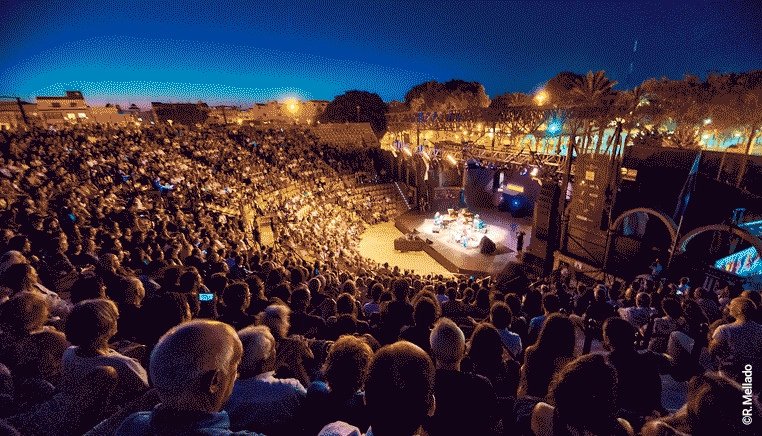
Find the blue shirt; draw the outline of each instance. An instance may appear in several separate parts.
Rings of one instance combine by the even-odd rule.
[[[238,436],[262,436],[257,433],[246,431],[233,432],[230,428],[230,422],[227,412],[223,411],[216,413],[194,412],[177,411],[164,409],[160,403],[152,412],[139,412],[129,416],[116,431],[116,436],[152,436],[156,435],[169,436],[225,436],[229,435]]]

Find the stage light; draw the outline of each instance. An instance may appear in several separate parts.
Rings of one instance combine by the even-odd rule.
[[[537,176],[539,172],[539,168],[538,167],[534,167],[531,171],[530,175],[533,177]]]
[[[711,123],[713,121],[709,118],[704,120],[704,125],[707,125]]]
[[[526,167],[522,167],[519,171],[520,176],[526,176],[529,172],[528,168]]]
[[[553,119],[548,125],[546,132],[553,136],[559,133],[562,129],[562,127],[563,123],[559,120],[557,119]]]

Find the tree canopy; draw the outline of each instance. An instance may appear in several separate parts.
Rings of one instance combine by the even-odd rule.
[[[486,94],[484,86],[477,82],[468,82],[461,80],[454,79],[444,83],[432,80],[413,87],[405,96],[404,102],[412,111],[432,111],[436,112],[453,111],[462,111],[474,108],[485,108],[489,106],[490,100]]]
[[[336,97],[333,101],[326,105],[325,109],[318,119],[322,123],[368,122],[376,135],[380,138],[386,131],[386,114],[388,111],[388,107],[378,94],[372,93],[366,91],[352,90]],[[358,115],[358,105],[359,107],[359,118]]]

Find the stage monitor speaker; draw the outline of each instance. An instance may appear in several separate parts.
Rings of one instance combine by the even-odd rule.
[[[427,238],[426,241],[427,244],[433,244],[433,241]]]
[[[481,254],[492,254],[496,251],[496,246],[494,242],[485,235],[481,240],[478,246]]]

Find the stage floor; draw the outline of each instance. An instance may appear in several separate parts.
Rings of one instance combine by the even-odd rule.
[[[517,260],[516,245],[516,233],[520,230],[525,231],[524,242],[524,248],[528,246],[531,236],[531,220],[513,218],[508,213],[486,210],[469,209],[475,214],[479,214],[487,226],[486,236],[496,244],[497,248],[494,254],[490,255],[481,254],[477,247],[484,233],[472,233],[472,238],[466,247],[452,240],[450,230],[444,229],[437,233],[432,233],[434,212],[422,214],[417,212],[410,212],[399,217],[395,221],[395,225],[401,232],[406,233],[416,230],[422,239],[429,239],[433,243],[425,245],[425,251],[433,258],[452,273],[479,276],[495,275],[503,270],[508,262]]]
[[[381,264],[387,263],[392,267],[396,266],[403,270],[414,270],[416,274],[427,275],[442,275],[449,277],[453,274],[424,251],[401,252],[394,249],[394,240],[403,235],[395,226],[394,222],[386,222],[369,227],[361,236],[358,250],[363,257],[370,259]]]

